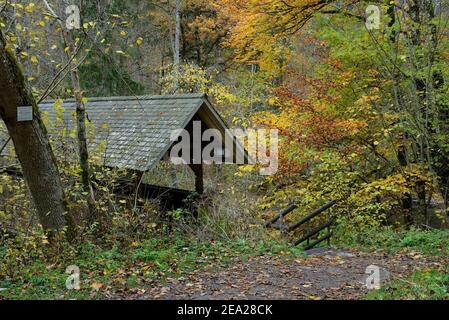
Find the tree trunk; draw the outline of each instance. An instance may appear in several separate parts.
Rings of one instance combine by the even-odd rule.
[[[407,132],[402,132],[403,138],[403,144],[397,147],[397,158],[399,163],[402,168],[408,187],[410,187],[410,180],[408,176],[405,172],[409,164],[409,159],[406,144],[407,146],[407,142],[408,136]],[[402,208],[404,212],[404,222],[406,227],[410,227],[414,224],[413,207],[413,200],[412,195],[409,191],[404,196],[402,200]],[[392,46],[398,41],[397,36],[397,32],[394,27],[396,21],[395,10],[395,5],[393,1],[386,0],[387,9],[387,13],[390,18],[388,26],[392,32],[389,39]],[[397,81],[398,74],[395,74],[395,81]]]
[[[75,57],[77,53],[76,45],[72,35],[64,23],[64,20],[56,12],[46,0],[43,1],[52,16],[58,20],[61,30],[64,43],[67,49],[67,59],[69,63],[71,78],[75,101],[76,109],[78,144],[81,172],[81,178],[84,191],[87,195],[87,200],[89,212],[88,217],[89,222],[92,223],[96,221],[95,199],[91,181],[89,162],[88,163],[89,157],[87,145],[87,137],[85,123],[86,119],[85,106],[83,100],[82,92],[80,84],[77,62]],[[59,4],[59,8],[65,8],[72,3],[66,0],[61,0]]]
[[[23,174],[35,203],[41,225],[48,231],[58,231],[67,226],[65,199],[56,160],[53,153],[35,101],[31,93],[27,90],[24,77],[13,55],[6,46],[6,41],[0,31],[0,115],[4,122],[15,147],[15,151],[22,168]],[[33,121],[17,122],[17,106],[33,106]]]
[[[87,200],[89,212],[88,217],[89,222],[93,224],[96,220],[95,199],[91,182],[91,178],[89,162],[89,155],[87,145],[87,136],[85,123],[86,121],[86,115],[85,108],[76,61],[76,59],[71,59],[76,55],[77,49],[76,51],[74,40],[71,34],[67,30],[62,30],[65,43],[68,48],[67,57],[68,61],[71,61],[70,65],[71,71],[71,78],[75,101],[76,109],[77,130],[78,142],[78,147],[81,171],[81,178],[84,192],[87,194]],[[62,24],[61,27],[65,27]]]
[[[176,26],[175,25],[174,54],[174,65],[177,69],[180,63],[180,47],[181,27],[181,19],[180,15],[181,5],[181,0],[176,0],[175,18],[175,22]]]
[[[180,14],[181,8],[181,0],[176,0],[175,15],[175,29],[174,40],[173,63],[174,74],[173,83],[173,95],[179,90],[180,64],[180,48],[181,26],[181,18]],[[177,177],[177,172],[176,167],[171,165],[169,169],[170,171],[171,182],[170,187],[177,188],[179,183]]]
[[[181,18],[180,14],[181,6],[181,0],[176,0],[175,13],[175,24],[174,39],[173,62],[173,93],[174,95],[178,91],[179,87],[179,75],[180,69],[179,71],[180,59],[180,48],[181,26]]]
[[[413,201],[412,196],[410,192],[407,192],[402,200],[402,208],[404,211],[404,216],[405,224],[407,227],[411,227],[414,223],[413,210]],[[408,161],[406,148],[405,145],[399,146],[397,153],[398,160],[400,164],[404,171],[405,171],[408,166]],[[406,179],[408,186],[409,184],[409,179],[406,175]]]

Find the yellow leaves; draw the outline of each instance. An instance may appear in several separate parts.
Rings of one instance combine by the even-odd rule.
[[[120,30],[120,35],[121,37],[125,37],[127,34],[127,32],[126,32],[122,30],[121,32]]]
[[[403,196],[406,193],[410,192],[407,182],[405,178],[402,174],[395,175],[389,176],[383,179],[376,180],[371,183],[365,185],[363,189],[357,193],[358,200],[364,205],[374,198],[379,197],[384,197],[384,205],[387,206],[396,205]]]
[[[45,236],[43,236],[41,240],[42,244],[46,245],[49,244],[49,241],[47,237]]]
[[[278,106],[280,105],[279,100],[279,98],[274,96],[274,97],[267,98],[269,99],[267,101],[268,105],[273,106]]]
[[[156,223],[151,223],[149,226],[149,228],[154,229],[158,226],[157,225]]]
[[[38,58],[34,55],[32,56],[31,56],[30,60],[33,64],[37,64],[38,62]]]
[[[136,241],[135,241],[131,243],[131,246],[135,248],[139,247],[140,245],[140,243]]]
[[[93,291],[99,291],[103,286],[103,284],[101,283],[95,282],[90,285],[90,286]]]
[[[61,99],[56,99],[53,104],[53,108],[54,108],[58,111],[62,111],[63,109],[63,100]]]
[[[25,7],[25,11],[29,13],[32,13],[34,11],[35,5],[34,3],[30,3]]]
[[[291,18],[298,13],[294,10],[288,10],[284,12],[278,9],[286,6],[285,2],[279,0],[259,2],[255,0],[231,2],[231,1],[222,0],[221,2],[223,7],[220,11],[224,12],[231,19],[236,20],[230,36],[226,44],[230,47],[236,50],[236,60],[242,62],[259,65],[262,71],[266,72],[268,76],[277,76],[283,71],[290,57],[289,40],[287,32],[283,31],[292,23]],[[298,5],[298,10],[302,6]]]
[[[352,81],[356,75],[353,71],[344,71],[346,72],[341,72],[335,81],[335,83],[339,85],[340,86],[345,87],[349,85]]]
[[[117,50],[116,53],[120,55],[127,56],[127,54],[121,50]]]
[[[88,28],[94,29],[96,26],[96,22],[92,21],[87,22],[83,23],[83,28],[86,29],[90,29]]]
[[[243,166],[240,166],[238,171],[235,174],[234,172],[234,176],[238,177],[242,177],[246,175],[245,174],[253,172],[256,170],[256,166],[252,165],[247,165]]]
[[[22,9],[22,11],[24,7],[23,4],[19,3],[11,3],[10,5],[15,8]]]
[[[69,135],[70,138],[75,139],[77,135],[77,132],[75,128],[74,128],[70,130]],[[65,133],[60,134],[64,136],[65,136]]]
[[[143,39],[144,38],[141,37],[137,38],[136,43],[139,47],[140,46],[143,44]]]
[[[251,165],[244,165],[246,166],[242,166],[238,169],[242,172],[249,173],[249,172],[253,172],[255,170],[255,166]]]
[[[362,95],[355,103],[358,107],[362,109],[362,110],[371,111],[370,109],[372,109],[372,105],[373,105],[380,100],[380,96],[378,94],[375,94],[371,95]]]

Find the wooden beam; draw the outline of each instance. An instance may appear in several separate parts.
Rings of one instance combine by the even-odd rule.
[[[332,225],[332,221],[330,221],[320,226],[308,233],[300,239],[295,242],[294,245],[295,246],[296,246],[311,238],[313,236],[317,234],[321,231],[325,229],[330,227]]]
[[[282,217],[284,217],[293,211],[297,208],[297,205],[295,204],[291,204],[290,206],[285,209],[280,213],[277,215],[271,220],[267,222],[266,221],[265,227],[269,227],[271,226],[278,220]]]
[[[305,251],[309,250],[313,248],[320,243],[331,238],[333,234],[332,230],[331,232],[321,238],[318,239],[308,245],[304,248]]]
[[[292,231],[296,229],[308,221],[312,219],[324,211],[330,208],[336,204],[338,202],[334,200],[317,209],[313,211],[305,217],[295,224],[289,227],[289,231]]]
[[[204,192],[203,172],[203,164],[189,164],[190,168],[191,168],[195,175],[195,189],[198,194],[203,194]]]

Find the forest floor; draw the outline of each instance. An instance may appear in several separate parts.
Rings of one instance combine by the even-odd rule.
[[[126,245],[101,245],[86,241],[76,247],[65,247],[67,251],[49,251],[48,244],[40,244],[30,251],[29,244],[7,242],[0,250],[0,300],[35,299],[95,299],[186,299],[199,300],[222,299],[295,299],[313,300],[324,299],[431,299],[449,300],[449,232],[436,230],[424,231],[416,229],[397,231],[387,228],[357,236],[335,240],[332,248],[319,248],[305,253],[301,248],[291,246],[287,243],[273,240],[248,241],[243,239],[228,241],[195,241],[182,235],[173,234],[171,238],[155,237]],[[367,268],[372,265],[382,268],[381,276],[388,273],[391,281],[379,290],[367,290],[366,285],[368,277]],[[67,290],[68,270],[69,265],[79,267],[80,290]]]
[[[117,292],[110,298],[115,299],[189,299],[198,300],[221,299],[306,299],[310,300],[329,299],[362,299],[367,295],[366,280],[369,274],[365,273],[368,266],[374,265],[388,271],[390,280],[402,279],[419,270],[436,269],[449,265],[448,257],[429,257],[414,252],[393,254],[367,253],[351,250],[342,251],[335,249],[319,249],[314,250],[304,257],[270,255],[250,257],[243,261],[236,258],[226,266],[219,267],[212,265],[207,266],[201,270],[196,270],[176,278],[168,278],[162,283],[156,280],[145,289],[129,291]],[[381,272],[382,276],[386,273]]]

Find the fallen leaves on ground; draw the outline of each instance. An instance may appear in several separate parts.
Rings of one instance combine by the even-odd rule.
[[[241,261],[237,258],[226,267],[216,269],[214,265],[207,266],[202,270],[197,270],[177,278],[169,278],[162,284],[157,281],[152,282],[144,293],[136,294],[124,292],[115,297],[122,299],[191,299],[195,300],[220,299],[294,299],[311,300],[334,299],[361,299],[369,292],[365,285],[365,281],[368,275],[364,272],[369,265],[376,265],[389,271],[393,278],[402,277],[420,268],[427,267],[436,267],[447,264],[447,259],[443,258],[418,256],[414,254],[402,254],[388,255],[354,252],[342,252],[335,249],[330,249],[321,253],[298,259],[286,256],[260,256],[251,258],[246,261]]]

